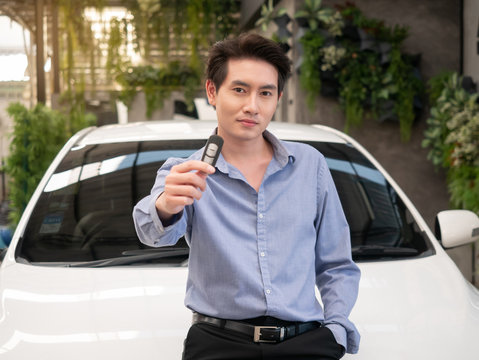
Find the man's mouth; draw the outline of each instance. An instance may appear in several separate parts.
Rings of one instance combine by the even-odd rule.
[[[248,126],[252,126],[257,125],[257,122],[251,119],[239,119],[238,121],[242,123],[243,125]]]

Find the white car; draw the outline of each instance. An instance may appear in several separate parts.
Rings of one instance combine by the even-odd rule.
[[[72,359],[159,360],[180,359],[185,336],[191,322],[191,313],[183,304],[187,272],[188,247],[182,240],[173,248],[150,249],[137,240],[131,216],[133,205],[150,191],[157,169],[170,156],[185,157],[203,146],[217,123],[207,121],[162,121],[88,128],[75,135],[60,152],[49,168],[27,207],[15,232],[8,250],[4,252],[0,270],[0,359]],[[353,255],[362,271],[359,297],[351,316],[362,336],[359,354],[343,358],[361,360],[478,359],[479,353],[477,342],[479,331],[479,291],[465,280],[443,248],[469,243],[479,239],[479,218],[469,211],[445,211],[438,214],[437,238],[399,187],[376,161],[355,141],[341,132],[323,126],[273,123],[268,128],[281,139],[306,142],[317,148],[326,156],[351,228]]]

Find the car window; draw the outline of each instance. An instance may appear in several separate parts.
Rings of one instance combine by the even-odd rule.
[[[50,178],[31,215],[17,251],[17,256],[29,262],[37,264],[56,265],[99,261],[154,250],[138,241],[134,227],[132,217],[133,206],[150,192],[158,169],[168,157],[187,157],[205,144],[205,140],[186,140],[182,141],[158,141],[134,142],[77,146],[72,148]],[[325,155],[338,191],[351,231],[351,240],[354,258],[360,260],[392,259],[427,254],[432,250],[426,239],[417,229],[404,204],[379,171],[359,152],[349,145],[314,142],[308,142]],[[187,253],[173,252],[166,256],[159,257],[151,256],[141,259],[141,263],[168,264],[182,264],[187,258]],[[174,248],[188,248],[183,238]],[[171,251],[163,248],[155,251]],[[402,249],[399,253],[390,249]]]
[[[422,233],[402,200],[380,171],[362,154],[349,144],[309,142],[309,144],[319,150],[325,157],[333,178],[350,228],[353,257],[356,261],[365,260],[374,260],[395,259],[416,256],[425,256],[433,253],[433,248],[426,236]]]
[[[74,262],[82,262],[122,256],[126,252],[149,248],[138,240],[134,227],[132,217],[133,206],[151,191],[158,168],[170,157],[187,157],[205,144],[205,140],[189,141],[136,142],[91,145],[72,148],[50,178],[42,194],[33,211],[21,241],[21,248],[18,256],[30,262],[58,264]],[[187,255],[148,260],[155,263],[182,263]],[[183,239],[175,246],[179,248],[188,247]]]

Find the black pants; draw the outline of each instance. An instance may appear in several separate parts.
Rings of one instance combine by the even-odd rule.
[[[279,360],[283,359],[296,360],[310,359],[321,360],[336,360],[341,358],[344,353],[344,348],[336,342],[332,333],[327,327],[320,327],[302,334],[278,343],[255,343],[246,335],[226,329],[222,329],[208,324],[199,323],[191,326],[184,344],[183,360],[257,360],[264,359]]]

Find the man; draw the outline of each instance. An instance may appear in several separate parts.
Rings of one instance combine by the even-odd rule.
[[[289,60],[275,43],[258,35],[249,34],[217,43],[212,47],[208,60],[206,90],[209,101],[216,109],[218,121],[217,134],[225,140],[216,168],[199,160],[203,151],[199,151],[187,159],[169,159],[158,172],[151,195],[140,201],[134,210],[135,225],[141,242],[153,246],[173,245],[184,233],[190,246],[189,271],[185,303],[193,312],[193,323],[185,341],[183,359],[339,359],[346,352],[357,353],[360,336],[348,317],[357,297],[360,272],[351,259],[349,229],[333,182],[324,158],[318,151],[307,145],[280,141],[266,130],[275,111],[290,69]],[[320,305],[315,296],[315,284],[319,288],[324,306]]]

